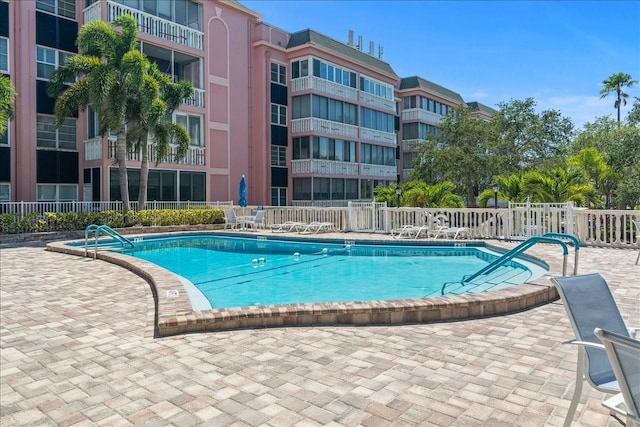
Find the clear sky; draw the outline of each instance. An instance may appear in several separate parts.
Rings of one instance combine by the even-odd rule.
[[[310,28],[341,42],[347,42],[349,29],[353,30],[355,42],[362,35],[365,51],[369,52],[369,42],[374,40],[376,56],[379,44],[384,46],[384,58],[400,77],[419,76],[459,93],[466,102],[477,101],[494,108],[501,102],[532,97],[536,101],[538,110],[554,109],[572,120],[577,129],[601,116],[616,116],[613,93],[601,100],[599,94],[603,81],[616,72],[625,72],[640,82],[640,0],[616,1],[448,1],[354,0],[239,0],[243,5],[263,15],[264,21],[291,33]],[[640,83],[625,90],[629,95],[627,107],[622,109],[622,118],[626,116],[634,97],[640,97]]]

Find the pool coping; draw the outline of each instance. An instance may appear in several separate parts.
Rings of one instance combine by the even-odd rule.
[[[348,325],[353,326],[425,323],[468,319],[500,315],[522,311],[556,300],[558,296],[556,289],[548,279],[553,275],[548,273],[530,282],[484,293],[409,299],[320,303],[289,304],[194,311],[187,292],[178,276],[163,268],[144,260],[113,252],[101,251],[89,251],[88,256],[118,265],[145,279],[149,284],[153,294],[155,309],[153,323],[155,336],[161,337],[194,332],[208,332],[254,328],[327,325]],[[46,250],[85,257],[85,246],[69,246],[79,240],[48,242]],[[410,243],[423,246],[443,243],[485,247],[491,250],[504,251],[500,246],[477,240],[455,241],[451,240],[425,241],[418,240]],[[349,232],[339,237],[314,237],[315,241],[336,242],[391,244],[399,241],[360,239]],[[199,231],[162,234],[174,235],[207,234],[246,237],[256,237],[255,233],[246,234],[235,232]],[[561,261],[539,259],[526,254],[526,257],[549,265],[549,272],[560,268]],[[284,240],[284,236],[267,236],[272,240]],[[139,234],[146,237],[151,234]]]

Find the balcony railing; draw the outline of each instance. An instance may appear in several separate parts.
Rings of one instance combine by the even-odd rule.
[[[192,96],[184,101],[183,104],[191,106],[203,108],[205,107],[204,100],[205,91],[201,89],[198,89],[194,88],[194,92]]]
[[[396,139],[396,133],[390,133],[372,129],[364,128],[360,128],[360,138],[363,140],[395,146],[397,144]]]
[[[441,121],[443,116],[432,112],[421,109],[410,109],[402,111],[402,121],[417,121],[434,125],[438,125]]]
[[[178,146],[172,144],[170,148],[169,153],[165,159],[160,163],[171,164],[177,164],[196,165],[201,166],[205,165],[205,148],[201,147],[190,147],[185,157],[177,161],[176,158]],[[108,141],[108,159],[116,159],[116,140],[110,138]],[[127,161],[141,161],[142,157],[141,151],[133,149],[128,151],[127,156]],[[149,159],[155,159],[156,151],[156,146],[152,143],[150,143],[148,149]]]
[[[409,139],[407,140],[403,140],[402,143],[402,149],[405,151],[417,151],[416,144],[418,144],[424,141],[425,140],[415,139]]]
[[[292,174],[315,174],[338,175],[349,175],[358,176],[358,163],[336,161],[315,159],[304,159],[302,160],[293,160],[291,170]]]
[[[363,105],[370,106],[385,110],[395,114],[396,110],[395,101],[391,100],[374,95],[366,92],[360,91],[360,103]]]
[[[358,138],[358,128],[357,126],[316,118],[303,118],[299,119],[295,119],[291,121],[291,133],[312,132],[317,132],[353,139]]]
[[[360,164],[360,175],[365,176],[371,176],[387,178],[393,179],[394,181],[396,180],[398,171],[396,166],[390,166],[367,164]]]
[[[140,31],[153,36],[199,50],[203,50],[203,32],[176,23],[114,2],[106,1],[107,9],[107,18],[108,22],[112,22],[119,16],[126,14],[130,14],[136,19]],[[101,9],[103,2],[96,2],[84,10],[84,20],[85,24],[92,21],[101,19],[102,14]]]
[[[291,92],[293,93],[306,90],[314,90],[338,97],[354,101],[358,101],[358,91],[354,88],[348,87],[313,76],[299,78],[291,80]]]
[[[85,153],[85,161],[98,160],[102,158],[102,137],[96,137],[91,139],[84,141]]]

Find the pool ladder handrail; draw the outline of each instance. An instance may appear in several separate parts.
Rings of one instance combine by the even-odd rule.
[[[468,282],[478,277],[479,276],[488,274],[494,271],[499,267],[503,265],[528,249],[538,243],[549,243],[556,244],[562,247],[563,251],[563,262],[562,275],[566,276],[568,249],[567,245],[561,240],[555,237],[535,236],[528,239],[504,254],[494,261],[477,272],[462,279],[463,284]]]
[[[578,265],[580,245],[578,238],[572,235],[563,233],[557,233],[549,232],[551,233],[546,233],[541,236],[544,237],[549,237],[556,238],[562,240],[569,240],[573,243],[574,249],[574,270],[573,274],[578,276]]]
[[[85,230],[85,257],[88,256],[88,240],[92,230],[94,234],[94,258],[97,258],[98,242],[101,231],[103,235],[108,236],[119,242],[124,249],[126,245],[129,245],[131,249],[134,249],[134,243],[110,227],[106,225],[100,225],[92,224],[87,226]]]

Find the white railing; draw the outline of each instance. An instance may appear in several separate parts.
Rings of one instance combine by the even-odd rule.
[[[178,149],[177,145],[171,144],[168,156],[160,163],[173,164],[179,164],[196,165],[201,166],[205,165],[205,148],[191,146],[188,150],[186,156],[178,161],[176,159]],[[142,157],[141,150],[130,149],[132,150],[128,150],[127,157],[127,161],[141,161]],[[108,141],[108,158],[112,159],[116,159],[116,140],[110,138]],[[156,147],[153,143],[149,143],[148,152],[150,161],[154,161],[156,157]]]
[[[85,161],[98,160],[102,158],[102,137],[95,137],[84,141],[85,155]]]
[[[417,151],[416,144],[417,144],[424,141],[423,140],[417,139],[408,139],[402,141],[402,147],[403,151]]]
[[[509,209],[477,208],[381,208],[376,204],[370,204],[375,211],[368,211],[362,206],[350,212],[346,200],[323,200],[321,201],[294,201],[295,207],[266,207],[266,224],[283,223],[287,221],[305,222],[318,221],[331,222],[335,224],[337,229],[344,231],[389,232],[404,225],[434,226],[435,224],[469,228],[470,238],[481,239],[510,238]],[[640,220],[640,210],[607,210],[573,209],[571,216],[573,223],[573,234],[583,246],[596,246],[635,249],[640,248],[640,242],[635,231],[633,221]],[[0,214],[13,214],[20,218],[33,213],[39,214],[39,221],[47,221],[46,212],[96,212],[109,210],[122,211],[122,201],[73,202],[0,202]],[[145,205],[145,209],[182,209],[198,207],[209,208],[234,206],[233,201],[203,202],[151,201]],[[566,224],[554,228],[550,219],[539,216],[533,216],[535,223],[530,224],[533,228],[538,227],[541,233],[566,231]],[[135,209],[138,203],[132,200],[130,209]],[[379,221],[374,218],[384,218],[384,222]]]
[[[112,22],[119,16],[126,14],[130,14],[136,19],[140,31],[147,34],[166,40],[174,42],[194,49],[203,50],[203,32],[176,23],[111,1],[107,1],[107,18],[108,22]],[[97,2],[84,10],[84,20],[85,24],[92,21],[101,19],[101,13],[100,9],[103,2]]]
[[[83,12],[84,18],[84,23],[86,24],[93,21],[101,20],[101,2],[96,2],[85,8]]]
[[[443,116],[432,112],[421,109],[408,109],[402,111],[402,121],[418,121],[434,125],[438,125],[441,121]]]
[[[193,91],[194,91],[193,95],[184,101],[183,104],[196,107],[204,108],[205,106],[205,91],[202,89],[198,89],[194,88]]]
[[[300,174],[309,173],[333,175],[358,175],[358,163],[336,161],[315,159],[304,159],[302,160],[293,160],[291,170],[292,174]]]
[[[354,139],[358,138],[358,127],[353,125],[346,124],[317,118],[303,118],[299,119],[295,119],[291,121],[291,133],[312,132],[317,132]]]
[[[348,86],[344,86],[315,76],[309,76],[307,77],[297,78],[291,80],[291,92],[293,93],[308,90],[313,90],[353,101],[358,101],[358,91],[354,88]]]
[[[397,145],[396,134],[367,128],[360,128],[360,138],[363,140],[379,143],[382,143],[386,145]]]
[[[396,179],[398,171],[396,166],[389,166],[369,164],[360,164],[360,175],[367,176],[372,176]]]
[[[396,109],[395,102],[391,100],[374,95],[366,92],[360,91],[360,103],[363,105],[370,106],[385,110],[393,113],[394,114],[396,113]]]

